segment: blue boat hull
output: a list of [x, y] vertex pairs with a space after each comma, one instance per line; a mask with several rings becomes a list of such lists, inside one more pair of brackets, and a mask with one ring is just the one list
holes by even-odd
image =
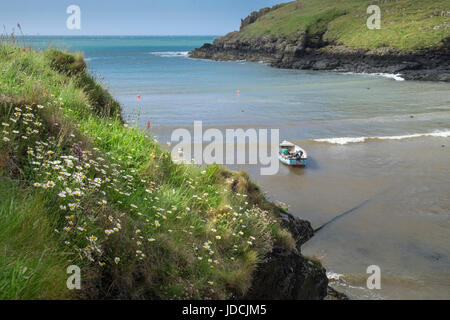
[[307, 161], [306, 159], [296, 160], [291, 160], [283, 158], [280, 154], [279, 157], [279, 161], [288, 166], [301, 167], [307, 166], [306, 165]]

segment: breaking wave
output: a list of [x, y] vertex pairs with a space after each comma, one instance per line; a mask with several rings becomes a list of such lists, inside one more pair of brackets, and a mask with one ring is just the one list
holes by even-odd
[[389, 136], [355, 137], [339, 137], [320, 139], [314, 139], [313, 141], [333, 144], [344, 145], [350, 143], [358, 143], [365, 142], [369, 140], [399, 140], [415, 138], [422, 137], [446, 137], [444, 138], [450, 137], [450, 130], [445, 131], [436, 131], [429, 133], [420, 133], [407, 135]]
[[406, 80], [402, 77], [401, 78], [401, 74], [397, 74], [381, 73], [367, 73], [361, 72], [363, 73], [349, 72], [344, 72], [343, 74], [361, 75], [378, 76], [379, 76], [391, 79], [398, 81], [402, 81]]
[[150, 54], [155, 55], [162, 57], [172, 58], [173, 57], [188, 57], [189, 53], [188, 51], [168, 51], [164, 52], [150, 52]]

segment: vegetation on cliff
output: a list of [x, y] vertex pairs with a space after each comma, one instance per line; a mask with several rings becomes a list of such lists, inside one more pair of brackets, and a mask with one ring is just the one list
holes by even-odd
[[[310, 35], [323, 34], [323, 40], [327, 42], [341, 44], [352, 48], [373, 49], [384, 47], [401, 50], [409, 50], [437, 48], [445, 44], [450, 35], [450, 3], [446, 0], [394, 0], [377, 1], [357, 0], [297, 0], [276, 7], [271, 10], [262, 11], [261, 14], [253, 14], [254, 19], [247, 20], [240, 32], [234, 34], [236, 38], [245, 39], [270, 35], [287, 37], [293, 39], [298, 38], [300, 34], [305, 33]], [[366, 22], [369, 16], [366, 11], [368, 6], [374, 4], [381, 8], [381, 30], [369, 30], [366, 26]]]
[[[257, 266], [274, 246], [293, 249], [296, 244], [290, 233], [280, 226], [277, 207], [266, 201], [258, 189], [243, 172], [232, 172], [215, 165], [204, 168], [173, 163], [169, 153], [162, 151], [157, 142], [141, 129], [127, 126], [121, 118], [119, 105], [104, 88], [89, 75], [82, 55], [50, 49], [40, 53], [3, 40], [0, 48], [0, 299], [131, 298], [215, 299], [244, 294], [252, 284], [252, 275]], [[70, 264], [81, 267], [81, 290], [68, 290], [66, 269]]]

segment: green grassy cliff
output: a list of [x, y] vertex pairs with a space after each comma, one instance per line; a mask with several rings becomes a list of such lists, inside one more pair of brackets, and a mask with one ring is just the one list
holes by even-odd
[[[383, 47], [405, 50], [413, 50], [437, 47], [441, 47], [450, 35], [450, 3], [446, 0], [411, 0], [379, 1], [355, 0], [298, 0], [290, 2], [263, 15], [255, 21], [242, 29], [239, 36], [243, 38], [250, 38], [265, 35], [278, 35], [296, 38], [299, 33], [306, 32], [311, 34], [325, 32], [324, 40], [341, 44], [354, 48], [372, 49]], [[378, 5], [381, 10], [381, 30], [369, 30], [366, 26], [366, 21], [370, 15], [366, 11], [370, 4]]]
[[[119, 104], [87, 72], [82, 55], [54, 50], [38, 52], [2, 42], [0, 48], [0, 299], [137, 298], [196, 299], [224, 299], [245, 294], [251, 286], [255, 270], [275, 246], [294, 251], [295, 241], [291, 234], [280, 226], [278, 208], [266, 201], [258, 189], [243, 172], [232, 172], [215, 165], [203, 168], [173, 163], [169, 153], [162, 151], [157, 142], [140, 129], [127, 126], [121, 119]], [[68, 290], [66, 285], [68, 265], [78, 265], [81, 269], [81, 290]]]
[[[378, 1], [356, 0], [297, 0], [251, 13], [248, 17], [242, 20], [240, 29], [217, 39], [211, 44], [207, 44], [192, 51], [189, 55], [194, 58], [221, 60], [238, 60], [263, 61], [280, 68], [323, 70], [363, 73], [386, 73], [399, 74], [408, 80], [450, 81], [450, 4], [447, 0], [428, 1], [412, 0]], [[367, 22], [374, 12], [366, 13], [369, 5], [376, 5], [381, 9], [380, 29], [368, 29]]]

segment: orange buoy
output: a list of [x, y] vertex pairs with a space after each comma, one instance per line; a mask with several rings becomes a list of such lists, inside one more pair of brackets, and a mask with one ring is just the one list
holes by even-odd
[[138, 93], [137, 98], [140, 99], [141, 97], [140, 93], [139, 95]]
[[237, 94], [240, 95], [240, 90], [237, 90]]

